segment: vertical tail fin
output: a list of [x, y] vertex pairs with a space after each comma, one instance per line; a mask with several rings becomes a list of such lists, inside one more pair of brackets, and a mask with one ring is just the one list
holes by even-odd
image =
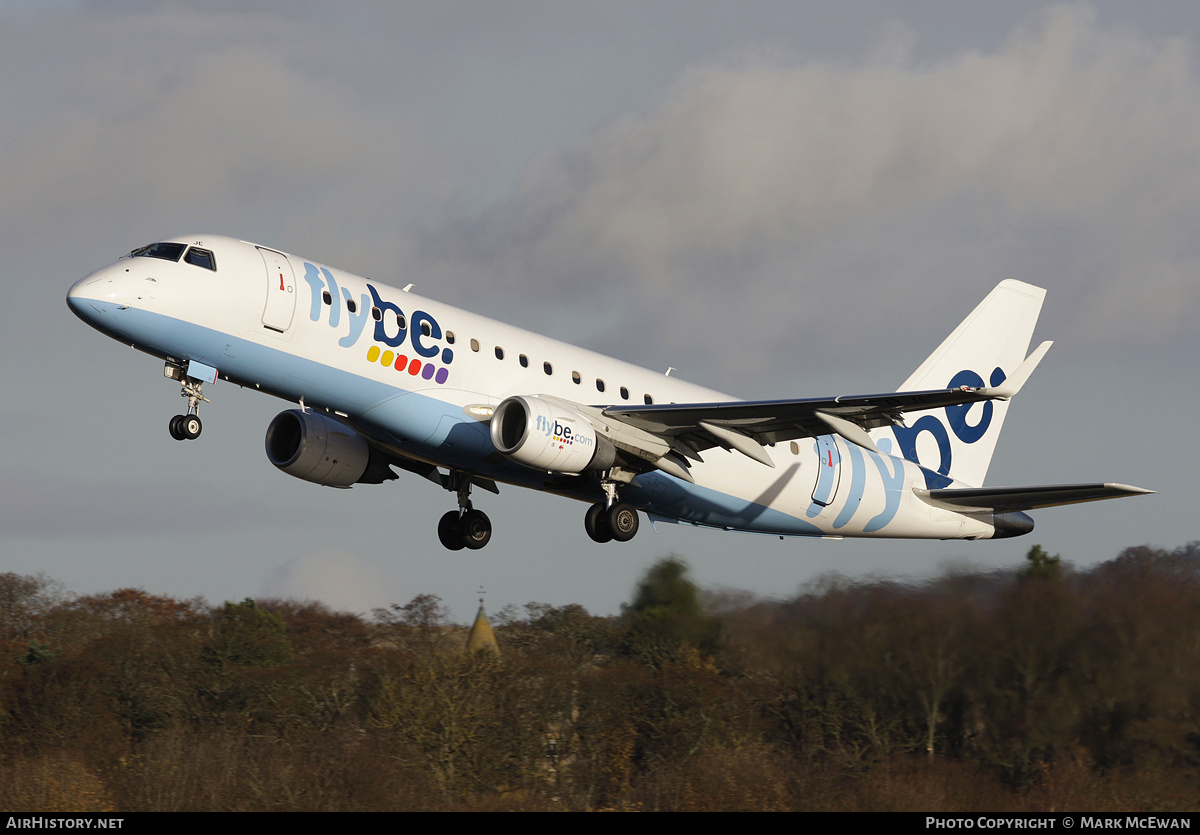
[[[1024, 361], [1045, 295], [1045, 290], [1020, 281], [1006, 280], [998, 284], [898, 389], [904, 391], [950, 388], [966, 385], [980, 387], [997, 386]], [[884, 435], [891, 430], [904, 457], [926, 468], [929, 488], [946, 486], [952, 478], [979, 488], [983, 484], [1008, 407], [1008, 401], [997, 400], [965, 406], [950, 407], [922, 415], [908, 426], [876, 431]]]

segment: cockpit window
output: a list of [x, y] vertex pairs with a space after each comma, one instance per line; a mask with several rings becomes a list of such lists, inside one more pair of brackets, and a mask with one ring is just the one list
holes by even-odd
[[131, 257], [150, 257], [177, 262], [186, 248], [186, 244], [167, 242], [159, 242], [135, 250], [130, 253]]
[[209, 250], [192, 246], [188, 251], [184, 259], [187, 263], [202, 267], [216, 272], [215, 259], [213, 253]]

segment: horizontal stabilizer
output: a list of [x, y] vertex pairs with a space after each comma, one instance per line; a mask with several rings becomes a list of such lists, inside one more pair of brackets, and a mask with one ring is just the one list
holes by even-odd
[[915, 490], [921, 498], [961, 508], [988, 509], [998, 512], [1010, 512], [1138, 495], [1150, 494], [1154, 491], [1128, 485], [1112, 483], [1060, 485], [1015, 487]]

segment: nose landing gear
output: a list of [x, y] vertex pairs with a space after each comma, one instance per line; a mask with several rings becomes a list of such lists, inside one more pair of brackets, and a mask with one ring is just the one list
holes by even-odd
[[[188, 407], [186, 413], [172, 417], [169, 423], [169, 432], [175, 440], [194, 440], [200, 436], [203, 426], [198, 414], [198, 408], [201, 401], [210, 402], [202, 393], [203, 381], [188, 375], [184, 367], [168, 362], [164, 368], [164, 375], [179, 382], [181, 386], [181, 396], [188, 400]], [[215, 369], [211, 369], [213, 372], [211, 380], [215, 380]]]
[[170, 419], [169, 430], [172, 437], [177, 440], [194, 440], [200, 436], [202, 429], [202, 423], [197, 415], [193, 414], [177, 415]]

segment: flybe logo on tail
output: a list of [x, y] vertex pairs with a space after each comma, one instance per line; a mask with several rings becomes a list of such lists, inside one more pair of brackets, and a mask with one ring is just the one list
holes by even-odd
[[[945, 407], [946, 416], [944, 421], [934, 414], [927, 414], [918, 419], [909, 427], [896, 425], [892, 429], [904, 458], [922, 467], [928, 489], [946, 487], [952, 480], [949, 476], [952, 465], [952, 445], [947, 426], [957, 439], [966, 444], [974, 444], [985, 436], [992, 422], [994, 409], [993, 402], [984, 401], [979, 421], [974, 424], [968, 423], [968, 414], [973, 404], [950, 406]], [[939, 452], [939, 461], [935, 472], [921, 464], [917, 450], [918, 436], [927, 431], [936, 442]], [[984, 387], [985, 383], [978, 373], [968, 369], [960, 370], [949, 382], [946, 388], [953, 389], [963, 386]], [[992, 371], [989, 384], [994, 387], [1000, 385], [1008, 375], [998, 366]]]
[[[449, 376], [448, 367], [453, 360], [453, 348], [436, 344], [444, 338], [442, 328], [435, 318], [425, 311], [417, 310], [408, 315], [395, 303], [384, 300], [372, 284], [366, 284], [369, 295], [363, 293], [356, 301], [348, 288], [338, 286], [336, 279], [328, 269], [304, 262], [304, 278], [311, 288], [310, 319], [315, 322], [321, 319], [322, 306], [328, 306], [328, 325], [336, 329], [347, 328], [347, 332], [338, 340], [339, 346], [349, 348], [356, 345], [365, 330], [368, 318], [373, 320], [373, 344], [367, 349], [366, 360], [443, 385]], [[348, 324], [341, 324], [344, 305]]]

